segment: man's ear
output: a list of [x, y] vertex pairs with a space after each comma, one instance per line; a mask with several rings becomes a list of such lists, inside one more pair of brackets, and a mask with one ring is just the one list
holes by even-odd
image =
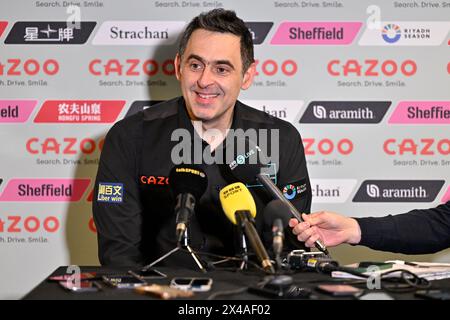
[[256, 74], [256, 62], [252, 63], [244, 74], [243, 79], [243, 81], [241, 87], [242, 90], [245, 90], [249, 88], [253, 82], [253, 80]]
[[180, 80], [181, 72], [181, 58], [179, 54], [177, 52], [174, 63], [175, 69], [176, 78], [179, 80]]

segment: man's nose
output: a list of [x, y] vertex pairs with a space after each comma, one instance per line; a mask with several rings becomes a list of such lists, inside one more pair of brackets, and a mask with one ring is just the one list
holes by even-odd
[[205, 88], [213, 84], [214, 82], [214, 77], [213, 73], [210, 69], [210, 68], [205, 67], [198, 80], [197, 81], [199, 87], [204, 88]]

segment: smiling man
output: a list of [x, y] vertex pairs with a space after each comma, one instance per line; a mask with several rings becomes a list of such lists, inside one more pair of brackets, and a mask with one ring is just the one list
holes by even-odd
[[[219, 198], [219, 190], [231, 183], [230, 176], [224, 173], [222, 163], [211, 163], [201, 160], [204, 153], [217, 154], [229, 147], [227, 141], [231, 131], [277, 133], [269, 142], [258, 136], [254, 141], [265, 155], [278, 149], [283, 156], [272, 160], [273, 176], [280, 189], [295, 190], [288, 198], [302, 212], [310, 212], [311, 191], [302, 142], [299, 133], [291, 124], [245, 105], [237, 100], [240, 92], [250, 87], [255, 75], [255, 64], [251, 34], [244, 23], [233, 11], [215, 9], [195, 17], [188, 25], [181, 38], [178, 52], [175, 58], [176, 77], [180, 81], [182, 96], [161, 103], [124, 119], [115, 124], [107, 134], [102, 152], [94, 190], [93, 215], [97, 229], [99, 258], [102, 265], [144, 265], [177, 247], [175, 201], [170, 187], [169, 174], [174, 165], [181, 162], [173, 156], [182, 144], [183, 163], [197, 163], [206, 174], [208, 183], [205, 191], [195, 206], [195, 214], [191, 215], [187, 231], [189, 244], [194, 250], [229, 256], [234, 256], [240, 252], [239, 232], [223, 213]], [[256, 216], [256, 227], [266, 246], [270, 249], [272, 242], [271, 226], [265, 225], [262, 212], [270, 197], [262, 187], [250, 188], [260, 214]], [[196, 267], [191, 257], [184, 252], [177, 252], [161, 262], [173, 266], [189, 266]], [[181, 142], [175, 138], [180, 131], [189, 137]]]

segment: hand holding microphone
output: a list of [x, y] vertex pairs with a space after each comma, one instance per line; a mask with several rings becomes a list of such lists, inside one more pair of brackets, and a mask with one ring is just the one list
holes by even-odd
[[256, 215], [256, 206], [254, 200], [249, 191], [243, 183], [233, 183], [223, 188], [220, 192], [220, 200], [224, 213], [233, 224], [242, 226], [247, 237], [257, 256], [260, 261], [263, 268], [268, 272], [273, 273], [275, 272], [266, 250], [263, 245], [261, 240], [253, 224], [253, 219]]

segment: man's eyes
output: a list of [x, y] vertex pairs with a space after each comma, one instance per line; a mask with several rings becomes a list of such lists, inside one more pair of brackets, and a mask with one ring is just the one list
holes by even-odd
[[216, 70], [218, 74], [225, 74], [229, 73], [229, 72], [228, 68], [222, 67], [218, 66], [220, 67], [216, 67]]
[[[213, 69], [214, 72], [220, 75], [225, 75], [229, 73], [230, 73], [230, 68], [222, 66], [214, 66]], [[203, 70], [205, 66], [201, 63], [195, 62], [190, 62], [189, 64], [189, 68], [193, 71], [201, 71]]]
[[201, 64], [193, 62], [194, 63], [190, 63], [190, 69], [191, 69], [195, 71], [200, 70], [204, 67]]

